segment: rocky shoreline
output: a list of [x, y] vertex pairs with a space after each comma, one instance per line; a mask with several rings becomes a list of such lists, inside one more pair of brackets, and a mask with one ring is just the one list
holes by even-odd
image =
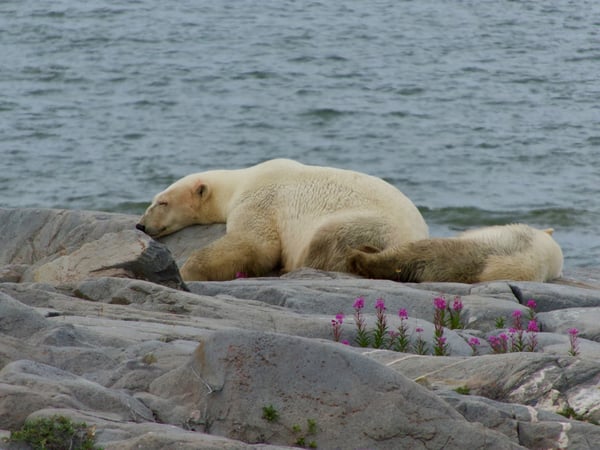
[[[540, 448], [594, 449], [600, 436], [600, 269], [574, 270], [553, 284], [498, 282], [473, 285], [443, 283], [409, 284], [363, 279], [341, 274], [302, 270], [279, 277], [240, 279], [228, 282], [181, 282], [177, 268], [192, 250], [224, 234], [224, 226], [192, 227], [156, 242], [134, 228], [137, 216], [97, 212], [38, 209], [0, 209], [0, 431], [2, 437], [21, 427], [26, 419], [58, 414], [95, 426], [96, 444], [106, 449], [212, 448], [227, 449], [308, 447], [389, 449]], [[410, 342], [422, 337], [432, 350], [435, 331], [433, 299], [441, 296], [461, 299], [464, 329], [444, 329], [449, 356], [436, 356], [357, 347], [353, 303], [358, 296], [365, 299], [364, 318], [371, 329], [377, 322], [375, 300], [385, 300], [389, 329], [398, 329], [398, 309], [406, 309]], [[530, 298], [536, 301], [535, 352], [493, 353], [489, 337], [509, 330], [516, 310], [526, 317]], [[345, 315], [340, 333], [352, 346], [333, 341], [332, 319], [342, 311]], [[573, 356], [568, 330], [577, 328], [578, 355]], [[478, 338], [477, 356], [469, 344], [471, 338]], [[0, 441], [0, 448], [20, 448], [15, 445]], [[506, 323], [503, 331], [496, 328], [500, 318]]]

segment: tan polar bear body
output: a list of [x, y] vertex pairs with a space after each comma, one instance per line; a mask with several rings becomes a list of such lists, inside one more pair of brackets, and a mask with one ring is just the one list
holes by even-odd
[[348, 272], [348, 257], [353, 248], [381, 251], [408, 242], [429, 237], [427, 225], [415, 205], [397, 189], [379, 178], [351, 171], [325, 167], [304, 165], [291, 160], [275, 159], [244, 169], [211, 171], [189, 175], [179, 180], [157, 195], [136, 226], [156, 239], [193, 224], [226, 223], [226, 235], [208, 246], [193, 252], [181, 269], [183, 280], [231, 280], [240, 272], [252, 276], [262, 276], [276, 269], [288, 271], [304, 266], [323, 270]]
[[435, 238], [406, 243], [374, 253], [356, 250], [354, 255], [350, 257], [351, 272], [371, 278], [378, 278], [409, 282], [451, 282], [472, 283], [499, 280], [530, 281], [544, 282], [559, 277], [562, 271], [563, 255], [560, 247], [552, 237], [552, 229], [539, 230], [523, 224], [513, 224], [502, 226], [495, 226], [467, 231], [455, 237], [447, 238]]

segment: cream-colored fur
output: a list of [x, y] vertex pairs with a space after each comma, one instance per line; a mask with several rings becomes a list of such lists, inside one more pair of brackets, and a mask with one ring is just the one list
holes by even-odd
[[304, 266], [333, 271], [348, 271], [348, 256], [354, 247], [383, 250], [403, 243], [428, 237], [427, 225], [415, 205], [396, 188], [378, 178], [357, 172], [326, 167], [304, 165], [291, 160], [275, 159], [244, 169], [211, 171], [185, 176], [157, 195], [136, 226], [155, 238], [166, 235], [193, 224], [227, 223], [226, 236], [193, 253], [180, 270], [185, 280], [222, 280], [233, 279], [239, 271], [252, 276], [262, 276], [276, 269], [287, 271]]
[[552, 237], [552, 229], [539, 230], [523, 224], [512, 224], [503, 226], [495, 226], [467, 231], [453, 238], [428, 239], [407, 243], [379, 252], [368, 252], [357, 250], [350, 258], [351, 272], [373, 278], [380, 278], [414, 282], [456, 282], [471, 283], [498, 280], [533, 281], [544, 282], [559, 277], [562, 271], [563, 259], [561, 248]]

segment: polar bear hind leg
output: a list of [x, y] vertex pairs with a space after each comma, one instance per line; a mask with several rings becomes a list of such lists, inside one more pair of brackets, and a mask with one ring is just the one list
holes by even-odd
[[388, 224], [372, 216], [362, 214], [350, 216], [343, 214], [329, 219], [317, 229], [306, 251], [301, 265], [326, 271], [350, 272], [350, 257], [359, 249], [368, 253], [378, 252], [389, 246], [389, 238], [393, 233]]

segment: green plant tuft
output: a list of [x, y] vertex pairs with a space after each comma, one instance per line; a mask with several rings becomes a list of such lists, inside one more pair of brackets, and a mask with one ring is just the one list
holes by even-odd
[[157, 362], [157, 357], [152, 353], [146, 353], [142, 358], [142, 362], [147, 365], [149, 365], [153, 364]]
[[453, 390], [459, 394], [464, 395], [469, 395], [470, 393], [470, 388], [466, 386], [460, 386]]
[[307, 443], [307, 436], [315, 435], [318, 432], [316, 420], [312, 419], [307, 419], [307, 425], [306, 432], [304, 432], [301, 426], [297, 424], [292, 425], [292, 432], [298, 436], [293, 445], [298, 446], [304, 448], [317, 448], [317, 444], [315, 440], [311, 440], [311, 441]]
[[65, 449], [80, 450], [98, 450], [101, 448], [94, 445], [95, 439], [95, 427], [88, 427], [86, 423], [73, 423], [70, 418], [55, 415], [50, 417], [36, 419], [26, 421], [22, 428], [17, 431], [12, 432], [8, 441], [15, 442], [23, 442], [28, 444], [35, 450], [61, 450]]
[[311, 435], [316, 434], [317, 430], [317, 424], [315, 420], [313, 419], [307, 419], [307, 434]]
[[262, 418], [270, 422], [274, 422], [278, 420], [279, 416], [279, 414], [277, 410], [272, 406], [274, 405], [263, 406], [262, 411], [263, 411]]

